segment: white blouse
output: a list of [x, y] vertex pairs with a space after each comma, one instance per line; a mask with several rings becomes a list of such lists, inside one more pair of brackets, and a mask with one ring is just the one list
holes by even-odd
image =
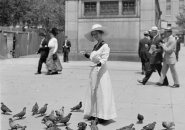
[[49, 40], [48, 47], [51, 48], [55, 48], [53, 50], [53, 54], [56, 53], [57, 49], [58, 51], [58, 42], [56, 38], [52, 38]]

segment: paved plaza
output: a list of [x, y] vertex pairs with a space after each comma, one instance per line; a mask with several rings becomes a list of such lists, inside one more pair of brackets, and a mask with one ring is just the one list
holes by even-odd
[[[1, 130], [8, 130], [9, 129], [8, 119], [17, 113], [21, 111], [23, 107], [27, 107], [25, 119], [15, 121], [18, 123], [27, 126], [27, 130], [43, 130], [47, 127], [40, 122], [43, 117], [31, 116], [31, 110], [36, 101], [41, 108], [46, 103], [48, 103], [48, 108], [46, 113], [49, 114], [53, 110], [60, 109], [63, 105], [65, 108], [65, 114], [70, 113], [70, 108], [82, 101], [83, 103], [88, 83], [88, 79], [91, 63], [88, 61], [71, 61], [68, 63], [62, 63], [63, 67], [62, 74], [49, 76], [45, 75], [46, 69], [44, 64], [43, 69], [43, 74], [39, 75], [33, 75], [36, 71], [38, 62], [38, 58], [23, 58], [0, 60], [0, 88], [1, 101], [9, 107], [13, 111], [11, 115], [1, 115]], [[179, 88], [172, 88], [163, 86], [161, 87], [155, 85], [159, 78], [157, 72], [153, 74], [149, 81], [146, 85], [137, 84], [137, 79], [142, 79], [143, 75], [140, 74], [141, 66], [140, 62], [113, 61], [109, 61], [108, 64], [111, 78], [114, 91], [117, 110], [118, 117], [114, 120], [106, 124], [98, 125], [99, 130], [114, 130], [134, 122], [136, 130], [140, 130], [145, 125], [154, 121], [158, 122], [157, 123], [155, 130], [164, 130], [161, 124], [164, 121], [175, 121], [175, 130], [185, 130], [185, 68], [184, 70], [185, 62], [185, 49], [183, 46], [180, 55], [180, 60], [177, 64], [177, 69], [179, 76], [181, 87]], [[70, 128], [77, 129], [77, 123], [83, 121], [84, 121], [82, 112], [73, 112], [71, 119], [68, 124]], [[136, 124], [137, 120], [137, 113], [144, 115], [144, 124]], [[174, 84], [169, 70], [168, 77], [171, 86]], [[65, 126], [60, 126], [60, 130], [65, 130]], [[89, 125], [86, 130], [90, 130]], [[60, 56], [62, 62], [62, 55], [61, 57]], [[89, 122], [87, 122], [88, 126]]]

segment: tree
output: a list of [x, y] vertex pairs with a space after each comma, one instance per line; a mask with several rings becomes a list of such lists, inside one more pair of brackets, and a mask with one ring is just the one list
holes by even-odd
[[0, 3], [0, 24], [1, 26], [5, 26], [21, 24], [25, 25], [26, 24], [29, 26], [36, 26], [41, 25], [47, 30], [52, 27], [63, 28], [65, 23], [65, 0], [1, 0]]
[[185, 11], [182, 12], [184, 13], [179, 13], [178, 17], [177, 15], [176, 17], [177, 19], [176, 24], [184, 29], [185, 29]]

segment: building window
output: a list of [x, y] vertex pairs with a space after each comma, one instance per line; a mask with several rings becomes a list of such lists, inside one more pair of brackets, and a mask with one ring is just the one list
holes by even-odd
[[166, 0], [166, 15], [171, 15], [171, 0]]
[[119, 13], [119, 5], [118, 1], [101, 1], [100, 4], [100, 15], [118, 15]]
[[82, 0], [82, 4], [83, 4], [82, 8], [83, 14], [82, 12], [82, 17], [103, 17], [136, 17], [138, 14], [138, 0], [90, 0]]
[[122, 14], [125, 15], [135, 15], [136, 13], [136, 0], [123, 0], [122, 3]]
[[97, 7], [97, 2], [84, 2], [84, 16], [96, 16], [97, 14], [97, 9], [96, 11]]
[[182, 13], [183, 13], [184, 9], [184, 0], [179, 0], [179, 12]]

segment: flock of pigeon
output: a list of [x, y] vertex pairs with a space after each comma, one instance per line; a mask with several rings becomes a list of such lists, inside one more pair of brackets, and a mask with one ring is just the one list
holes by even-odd
[[[32, 109], [32, 116], [37, 115], [44, 116], [42, 120], [42, 123], [46, 125], [46, 129], [49, 130], [60, 130], [57, 126], [57, 124], [61, 123], [65, 125], [66, 130], [74, 130], [67, 126], [67, 124], [69, 121], [71, 117], [72, 113], [70, 113], [66, 116], [64, 116], [64, 108], [63, 106], [60, 110], [50, 111], [52, 112], [48, 115], [45, 115], [45, 114], [47, 110], [47, 105], [49, 104], [46, 104], [42, 107], [39, 109], [37, 102], [36, 102]], [[9, 125], [11, 129], [11, 130], [15, 130], [19, 129], [22, 130], [26, 130], [27, 126], [19, 125], [21, 124], [16, 124], [12, 118], [9, 118]], [[26, 107], [24, 107], [22, 111], [14, 115], [13, 114], [13, 118], [23, 119], [26, 114]], [[175, 125], [174, 122], [162, 122], [162, 126], [167, 130], [168, 130], [172, 129]], [[154, 122], [144, 126], [142, 130], [154, 130], [156, 123], [157, 122]], [[3, 113], [1, 114], [5, 114], [11, 112], [13, 112], [3, 103], [1, 103], [1, 109]], [[132, 124], [123, 127], [115, 130], [135, 130], [133, 122]], [[90, 124], [90, 126], [91, 130], [99, 130], [97, 126], [97, 122], [96, 120], [92, 120]], [[79, 122], [78, 125], [78, 130], [86, 130], [87, 124], [84, 122]], [[79, 103], [79, 104], [71, 108], [71, 112], [80, 110], [82, 106], [82, 102]], [[140, 114], [137, 115], [138, 122], [136, 123], [141, 124], [142, 124], [144, 119], [144, 116]]]
[[[162, 122], [162, 126], [166, 129], [164, 130], [170, 130], [175, 126], [174, 122], [164, 122], [166, 121]], [[152, 122], [154, 123], [150, 123], [144, 126], [143, 127], [141, 130], [154, 130], [156, 123], [157, 122]], [[134, 128], [134, 124], [133, 123], [127, 126], [125, 126], [121, 128], [120, 128], [116, 130], [137, 130]], [[144, 116], [140, 114], [138, 114], [137, 117], [138, 121], [137, 124], [142, 124], [144, 119]]]
[[[43, 116], [42, 123], [46, 125], [46, 129], [49, 130], [60, 130], [57, 126], [58, 123], [64, 124], [66, 126], [66, 130], [73, 130], [67, 126], [67, 124], [69, 121], [71, 117], [72, 113], [70, 113], [66, 116], [64, 116], [64, 107], [63, 107], [59, 110], [52, 110], [50, 114], [49, 115], [45, 115], [45, 114], [47, 110], [47, 105], [49, 104], [46, 104], [42, 107], [39, 109], [37, 102], [36, 102], [34, 106], [32, 108], [32, 116], [36, 115]], [[9, 125], [11, 129], [11, 130], [15, 130], [19, 129], [22, 130], [26, 130], [27, 126], [24, 126], [17, 123], [11, 118], [9, 118]], [[13, 118], [24, 119], [26, 114], [26, 107], [24, 107], [22, 111], [14, 115], [13, 114]], [[5, 105], [5, 104], [1, 102], [1, 106], [2, 114], [5, 114], [13, 112]], [[85, 122], [79, 122], [78, 125], [78, 130], [85, 130], [87, 125]], [[80, 110], [82, 106], [82, 102], [79, 103], [79, 104], [71, 108], [71, 112], [75, 111], [79, 111]]]

